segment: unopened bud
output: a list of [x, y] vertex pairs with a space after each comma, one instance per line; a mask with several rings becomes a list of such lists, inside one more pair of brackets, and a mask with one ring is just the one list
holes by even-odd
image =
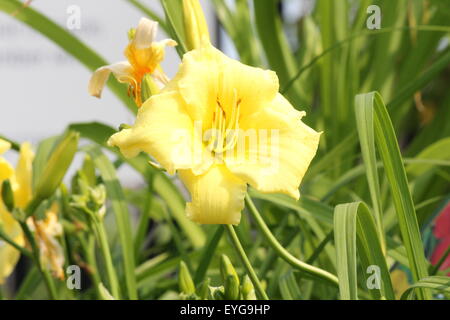
[[248, 300], [256, 300], [256, 296], [255, 291], [253, 284], [248, 276], [249, 275], [245, 275], [243, 279], [241, 290], [243, 297], [243, 299]]
[[222, 254], [221, 258], [220, 269], [223, 283], [225, 283], [228, 277], [229, 276], [235, 277], [234, 278], [238, 286], [239, 284], [239, 278], [234, 267], [233, 266], [229, 258], [224, 254]]
[[144, 102], [149, 99], [152, 95], [159, 93], [160, 90], [158, 86], [151, 75], [149, 74], [145, 74], [142, 80], [141, 87], [142, 102], [143, 101]]
[[194, 294], [195, 292], [195, 286], [189, 271], [186, 265], [183, 261], [180, 262], [179, 279], [179, 287], [181, 292], [187, 295]]
[[201, 6], [198, 0], [183, 0], [183, 10], [184, 24], [186, 32], [186, 45], [188, 50], [198, 49], [199, 48], [210, 43], [210, 37], [206, 20]]
[[53, 195], [61, 183], [72, 161], [77, 150], [78, 144], [79, 134], [70, 130], [56, 147], [48, 159], [47, 164], [42, 174], [39, 178], [37, 184], [35, 198], [41, 200], [41, 201], [48, 198]]
[[3, 202], [10, 213], [11, 212], [14, 210], [15, 205], [14, 200], [14, 196], [10, 181], [9, 180], [5, 180], [2, 185], [1, 192]]
[[225, 291], [225, 298], [228, 300], [238, 300], [239, 298], [240, 292], [239, 283], [234, 276], [230, 275], [226, 278], [226, 280], [224, 285]]
[[199, 298], [203, 300], [207, 300], [209, 296], [210, 287], [209, 289], [210, 281], [210, 280], [208, 277], [207, 279], [202, 282], [201, 282], [196, 291]]

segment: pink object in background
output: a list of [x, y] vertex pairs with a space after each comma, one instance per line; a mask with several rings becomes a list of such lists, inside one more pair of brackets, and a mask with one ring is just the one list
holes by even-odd
[[[435, 222], [435, 226], [433, 232], [434, 235], [439, 241], [431, 257], [431, 264], [436, 265], [439, 260], [450, 245], [450, 202], [438, 216]], [[443, 263], [440, 268], [440, 270], [444, 270], [450, 268], [450, 254]], [[450, 272], [446, 275], [450, 276]]]

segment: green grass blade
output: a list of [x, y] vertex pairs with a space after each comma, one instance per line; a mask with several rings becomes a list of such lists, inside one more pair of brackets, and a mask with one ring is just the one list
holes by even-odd
[[[373, 108], [370, 102], [371, 96], [365, 95], [357, 95], [355, 103], [356, 104], [355, 113], [358, 135], [367, 178], [372, 204], [374, 211], [374, 215], [383, 251], [385, 247], [382, 219], [383, 215], [382, 214], [381, 196], [377, 165], [374, 134]], [[364, 99], [368, 99], [370, 101], [364, 101]]]
[[350, 300], [358, 300], [357, 270], [357, 248], [361, 258], [364, 274], [369, 266], [377, 266], [380, 271], [380, 289], [371, 288], [369, 292], [373, 298], [378, 298], [395, 299], [389, 272], [380, 242], [376, 226], [372, 216], [365, 204], [359, 202], [336, 205], [334, 216], [334, 231], [337, 260], [337, 266], [341, 299]]
[[166, 24], [168, 29], [169, 35], [179, 44], [175, 47], [180, 57], [187, 52], [185, 41], [184, 19], [183, 16], [183, 4], [181, 0], [160, 0], [162, 6], [164, 10], [166, 18]]
[[[294, 76], [297, 64], [292, 54], [292, 50], [289, 45], [283, 31], [282, 23], [277, 10], [277, 0], [253, 0], [255, 21], [260, 40], [271, 69], [275, 70], [280, 80], [280, 85], [283, 86]], [[286, 94], [296, 105], [304, 110], [309, 111], [309, 106], [305, 104], [307, 100], [299, 94], [301, 90], [298, 83], [294, 84], [295, 89]]]
[[96, 166], [99, 170], [104, 183], [115, 214], [116, 222], [118, 228], [120, 241], [122, 249], [122, 253], [128, 297], [133, 300], [138, 299], [135, 272], [135, 266], [133, 240], [131, 227], [130, 216], [127, 203], [125, 201], [125, 194], [118, 180], [114, 166], [106, 156], [102, 153], [100, 147], [91, 145], [87, 147], [87, 151], [92, 158]]
[[357, 209], [349, 208], [350, 205], [339, 205], [335, 208], [334, 221], [334, 234], [337, 259], [337, 272], [339, 283], [340, 299], [345, 300], [358, 300], [357, 271], [356, 244], [356, 219]]
[[199, 265], [194, 276], [194, 281], [197, 285], [202, 282], [206, 274], [209, 265], [214, 255], [214, 253], [222, 237], [224, 230], [221, 226], [218, 226], [207, 242], [207, 246], [204, 249], [202, 255], [200, 259]]
[[445, 293], [450, 294], [450, 277], [442, 276], [434, 276], [430, 277], [427, 277], [415, 283], [402, 294], [401, 299], [402, 300], [412, 299], [415, 289], [422, 288], [430, 289]]
[[301, 292], [299, 286], [292, 270], [291, 268], [287, 273], [282, 276], [279, 281], [279, 287], [281, 295], [284, 300], [297, 300], [301, 299]]
[[33, 163], [33, 168], [32, 172], [33, 180], [32, 178], [33, 184], [33, 188], [35, 190], [38, 179], [41, 175], [45, 168], [49, 157], [53, 148], [58, 140], [59, 136], [54, 136], [41, 141], [38, 146]]
[[[419, 160], [425, 159], [442, 160], [450, 160], [450, 137], [439, 140], [430, 145], [420, 152], [414, 159]], [[419, 176], [423, 174], [427, 171], [436, 167], [431, 163], [420, 162], [409, 164], [406, 168], [406, 172], [410, 175], [415, 176]]]
[[[371, 92], [358, 97], [357, 95], [355, 108], [373, 108], [374, 112], [374, 128], [376, 144], [384, 166], [386, 176], [390, 186], [399, 225], [404, 244], [407, 252], [411, 270], [415, 281], [417, 281], [428, 276], [427, 265], [415, 210], [411, 194], [409, 190], [405, 169], [403, 165], [402, 158], [393, 126], [381, 97], [377, 92]], [[419, 289], [418, 296], [422, 299], [431, 297], [428, 291]]]

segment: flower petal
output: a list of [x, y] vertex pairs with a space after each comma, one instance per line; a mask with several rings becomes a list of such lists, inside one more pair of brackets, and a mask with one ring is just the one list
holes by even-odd
[[158, 27], [158, 22], [150, 20], [146, 18], [141, 18], [137, 27], [134, 39], [132, 40], [132, 44], [138, 49], [144, 49], [150, 47], [156, 36]]
[[177, 88], [188, 105], [188, 111], [193, 119], [204, 121], [204, 127], [209, 128], [214, 107], [219, 99], [227, 114], [234, 107], [233, 103], [236, 95], [241, 104], [241, 115], [244, 116], [256, 112], [263, 102], [268, 102], [274, 99], [279, 89], [278, 79], [275, 72], [248, 66], [228, 57], [212, 46], [208, 46], [185, 53], [179, 70], [172, 82], [168, 85], [170, 89]]
[[10, 178], [14, 173], [14, 169], [10, 164], [10, 163], [3, 158], [0, 157], [0, 182], [2, 182], [2, 181]]
[[111, 137], [108, 143], [112, 146], [118, 146], [125, 157], [133, 157], [142, 151], [147, 153], [156, 159], [170, 174], [174, 174], [177, 169], [192, 169], [197, 173], [205, 171], [210, 165], [212, 161], [212, 157], [204, 148], [201, 140], [201, 136], [195, 128], [195, 125], [189, 116], [186, 111], [185, 105], [178, 93], [174, 92], [165, 92], [153, 96], [146, 101], [138, 111], [136, 122], [132, 128], [123, 130]]
[[[4, 180], [8, 179], [13, 175], [14, 171], [13, 167], [11, 166], [9, 162], [4, 159], [4, 158], [0, 157], [0, 183]], [[2, 139], [0, 139], [0, 155], [4, 153], [10, 149], [12, 144]]]
[[225, 162], [230, 171], [261, 192], [272, 193], [284, 193], [296, 199], [299, 198], [299, 185], [307, 169], [317, 150], [320, 134], [309, 127], [300, 120], [305, 113], [296, 111], [283, 96], [278, 94], [272, 103], [259, 112], [242, 119], [240, 123], [242, 131], [239, 136], [235, 153], [226, 155]]
[[15, 184], [17, 184], [17, 188], [14, 193], [15, 197], [15, 203], [18, 208], [24, 208], [28, 204], [32, 197], [32, 163], [34, 156], [30, 143], [23, 143], [21, 146], [19, 158], [15, 174]]
[[235, 107], [235, 94], [241, 105], [241, 115], [245, 116], [258, 111], [263, 102], [268, 102], [274, 99], [279, 89], [278, 78], [275, 72], [248, 66], [228, 57], [212, 46], [208, 46], [185, 53], [179, 71], [168, 88], [172, 89], [175, 85], [188, 105], [188, 111], [194, 120], [203, 120], [206, 129], [210, 124], [212, 117], [212, 111], [218, 100], [224, 108], [226, 113], [231, 113], [231, 108]]
[[[7, 277], [11, 274], [15, 267], [18, 261], [20, 256], [20, 252], [16, 249], [10, 245], [3, 241], [0, 241], [0, 284], [2, 284]], [[0, 200], [0, 222], [5, 233], [20, 246], [24, 246], [25, 242], [18, 222], [14, 220], [10, 213], [6, 209], [3, 204]]]
[[96, 70], [92, 76], [89, 82], [88, 89], [89, 94], [96, 97], [100, 98], [103, 89], [108, 79], [111, 72], [115, 75], [118, 81], [123, 82], [132, 82], [132, 67], [128, 61], [124, 61], [101, 67]]
[[10, 149], [11, 147], [11, 143], [9, 143], [9, 142], [2, 139], [0, 139], [0, 155], [4, 153]]
[[189, 219], [202, 224], [239, 224], [241, 216], [241, 212], [244, 207], [244, 201], [246, 190], [246, 186], [245, 182], [235, 176], [223, 165], [214, 165], [208, 171], [201, 175], [195, 175], [189, 170], [180, 170], [180, 177], [190, 192], [192, 200], [186, 207], [186, 213]]

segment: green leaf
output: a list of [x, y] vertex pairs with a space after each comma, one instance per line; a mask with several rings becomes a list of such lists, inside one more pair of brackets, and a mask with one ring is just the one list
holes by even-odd
[[334, 231], [337, 260], [337, 267], [341, 299], [348, 300], [358, 300], [357, 271], [357, 247], [360, 254], [363, 268], [365, 274], [368, 266], [375, 266], [379, 267], [381, 279], [379, 279], [380, 289], [369, 289], [371, 295], [375, 298], [383, 297], [387, 299], [395, 299], [389, 272], [382, 249], [374, 220], [366, 205], [360, 202], [336, 205], [334, 216]]
[[[357, 95], [355, 99], [355, 113], [357, 128], [367, 179], [374, 212], [374, 216], [376, 223], [380, 241], [383, 248], [385, 247], [382, 219], [383, 217], [382, 213], [381, 196], [377, 165], [376, 153], [374, 135], [374, 121], [373, 108], [370, 103], [371, 95]], [[364, 101], [364, 99], [369, 99], [369, 101]]]
[[78, 132], [70, 131], [60, 138], [61, 140], [55, 147], [48, 158], [44, 169], [39, 177], [38, 177], [35, 190], [35, 199], [40, 199], [41, 201], [52, 196], [61, 183], [68, 169], [71, 164], [77, 150], [79, 137]]
[[[277, 10], [277, 0], [253, 0], [255, 21], [260, 40], [270, 66], [277, 74], [280, 80], [281, 86], [284, 86], [294, 75], [297, 68], [297, 64], [292, 54], [292, 50], [284, 34], [282, 23]], [[285, 94], [299, 107], [303, 109], [309, 110], [309, 106], [305, 104], [307, 100], [299, 94], [302, 90], [298, 83], [293, 83], [295, 89]]]
[[402, 300], [412, 299], [415, 289], [422, 288], [430, 289], [445, 293], [450, 294], [450, 277], [444, 276], [430, 276], [432, 277], [427, 277], [415, 283], [402, 294], [401, 299]]
[[252, 197], [268, 201], [275, 204], [291, 209], [295, 211], [304, 218], [313, 217], [331, 226], [333, 222], [333, 212], [332, 208], [322, 203], [307, 197], [308, 196], [302, 196], [299, 201], [295, 201], [295, 200], [287, 196], [279, 194], [267, 194], [261, 193], [253, 189], [249, 189], [249, 193]]
[[[438, 160], [450, 160], [450, 137], [439, 140], [430, 145], [420, 152], [414, 159], [419, 160], [429, 159]], [[409, 164], [406, 168], [407, 173], [413, 176], [419, 176], [423, 174], [427, 171], [433, 169], [435, 166], [432, 164], [434, 163], [420, 162]]]
[[33, 163], [32, 175], [33, 177], [33, 189], [35, 189], [39, 178], [47, 165], [48, 159], [57, 141], [61, 137], [57, 136], [52, 137], [48, 138], [41, 141], [38, 146]]
[[170, 36], [179, 44], [175, 47], [181, 59], [182, 55], [187, 52], [185, 41], [185, 32], [183, 24], [183, 5], [182, 0], [160, 0], [164, 10], [166, 18], [166, 22]]
[[284, 300], [299, 300], [301, 297], [301, 292], [296, 279], [292, 270], [291, 268], [287, 273], [282, 276], [279, 281], [279, 286], [281, 295]]
[[86, 148], [86, 150], [94, 161], [94, 163], [99, 170], [105, 186], [115, 214], [116, 222], [118, 228], [120, 241], [122, 249], [122, 256], [124, 265], [126, 285], [127, 287], [128, 297], [133, 300], [137, 299], [137, 288], [135, 274], [135, 266], [133, 244], [133, 240], [131, 228], [130, 215], [127, 204], [125, 201], [125, 195], [116, 174], [115, 168], [108, 158], [102, 153], [99, 147], [92, 145]]
[[211, 235], [206, 242], [207, 244], [203, 250], [202, 257], [201, 255], [200, 261], [195, 274], [194, 279], [195, 283], [199, 283], [202, 282], [212, 259], [215, 251], [223, 234], [224, 230], [221, 226], [217, 226], [215, 231]]
[[[374, 112], [368, 119], [372, 118], [376, 144], [383, 163], [386, 176], [391, 188], [391, 192], [403, 241], [405, 246], [414, 280], [417, 281], [428, 276], [427, 265], [415, 210], [411, 194], [408, 187], [408, 183], [402, 158], [393, 126], [381, 97], [377, 92], [373, 92], [356, 96], [355, 105], [356, 109], [362, 108], [366, 109], [366, 113]], [[423, 299], [431, 297], [428, 291], [419, 289], [419, 298]], [[361, 129], [369, 130], [372, 128], [366, 127]]]

